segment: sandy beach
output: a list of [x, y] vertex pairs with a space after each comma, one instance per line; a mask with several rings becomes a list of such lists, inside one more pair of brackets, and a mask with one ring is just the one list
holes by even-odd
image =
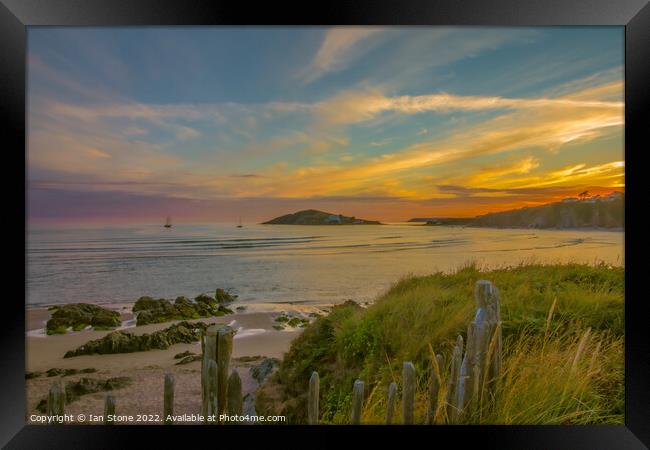
[[[87, 355], [68, 358], [63, 357], [68, 350], [74, 349], [91, 340], [101, 338], [111, 332], [87, 330], [51, 336], [45, 335], [43, 328], [51, 313], [45, 308], [29, 308], [26, 315], [27, 334], [26, 339], [26, 372], [45, 372], [51, 368], [68, 369], [97, 369], [94, 373], [49, 378], [45, 373], [38, 377], [26, 380], [27, 402], [27, 422], [32, 414], [41, 414], [35, 409], [40, 400], [45, 398], [53, 381], [60, 378], [66, 381], [76, 381], [82, 377], [104, 379], [115, 377], [129, 377], [132, 381], [128, 387], [111, 391], [116, 401], [116, 414], [162, 414], [163, 381], [165, 373], [172, 373], [175, 378], [175, 414], [198, 414], [201, 410], [200, 361], [179, 365], [174, 355], [187, 351], [201, 353], [200, 343], [172, 345], [169, 349], [119, 354]], [[280, 331], [273, 329], [274, 319], [283, 312], [305, 314], [318, 310], [314, 307], [285, 304], [247, 306], [247, 311], [219, 317], [198, 319], [206, 323], [227, 324], [238, 330], [234, 340], [231, 368], [238, 371], [241, 378], [244, 398], [255, 391], [258, 385], [249, 370], [267, 358], [281, 358], [288, 349], [291, 342], [303, 329], [297, 328]], [[103, 414], [105, 392], [100, 392], [83, 396], [66, 406], [66, 412], [75, 416], [79, 414]], [[133, 318], [129, 305], [110, 305], [122, 314], [123, 328], [134, 334], [148, 333], [169, 327], [174, 322], [137, 326], [132, 326]], [[251, 396], [245, 403], [244, 413], [254, 413]]]

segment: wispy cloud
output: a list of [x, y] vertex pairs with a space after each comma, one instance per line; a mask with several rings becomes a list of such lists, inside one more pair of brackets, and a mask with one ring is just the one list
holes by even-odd
[[[623, 107], [623, 102], [607, 101], [582, 100], [570, 98], [508, 98], [493, 96], [470, 96], [454, 95], [445, 93], [414, 96], [398, 96], [390, 97], [386, 96], [378, 89], [367, 88], [359, 91], [348, 91], [321, 102], [315, 106], [315, 113], [318, 118], [328, 124], [352, 124], [368, 121], [383, 113], [391, 112], [405, 114], [415, 114], [428, 112], [479, 111], [486, 110], [511, 109], [569, 108], [574, 109], [599, 108], [619, 110]], [[621, 88], [620, 81], [613, 85], [598, 87], [604, 90]]]
[[[446, 112], [452, 110], [468, 111], [502, 109], [505, 113], [484, 122], [450, 131], [447, 137], [435, 136], [425, 141], [373, 157], [355, 161], [342, 155], [340, 159], [345, 165], [335, 163], [303, 164], [296, 169], [293, 164], [281, 169], [277, 165], [259, 169], [256, 173], [265, 176], [248, 179], [245, 185], [234, 183], [232, 177], [221, 177], [207, 172], [201, 161], [190, 162], [145, 142], [128, 143], [111, 136], [78, 133], [73, 137], [61, 133], [47, 134], [34, 133], [30, 138], [34, 165], [95, 174], [99, 169], [97, 148], [111, 149], [111, 166], [122, 177], [136, 181], [173, 180], [187, 184], [185, 191], [200, 197], [215, 195], [249, 196], [255, 194], [284, 197], [323, 195], [389, 195], [424, 199], [431, 194], [398, 180], [414, 171], [479, 157], [532, 148], [540, 148], [554, 151], [570, 143], [590, 140], [619, 129], [623, 123], [623, 103], [602, 101], [596, 96], [587, 97], [580, 91], [558, 98], [530, 98], [522, 99], [441, 94], [389, 97], [375, 91], [356, 95], [346, 93], [316, 104], [299, 106], [301, 111], [311, 111], [315, 119], [335, 128], [339, 125], [371, 120], [382, 112], [405, 115]], [[185, 121], [224, 117], [224, 105], [114, 105], [86, 107], [57, 104], [51, 105], [53, 114], [83, 121], [112, 119], [122, 117], [164, 123], [169, 119], [177, 131], [187, 128], [172, 121], [182, 117]], [[324, 127], [313, 132], [296, 131], [253, 144], [231, 155], [260, 157], [280, 152], [286, 156], [289, 148], [315, 156], [334, 148], [346, 149], [350, 143], [348, 138]], [[530, 157], [512, 164], [477, 172], [464, 181], [472, 185], [503, 183], [506, 176], [527, 173], [540, 165], [538, 159]], [[620, 82], [588, 89], [603, 95], [621, 88]], [[276, 101], [272, 106], [258, 105], [259, 111], [296, 111], [296, 106], [284, 109]], [[383, 146], [392, 141], [391, 139], [370, 142], [369, 146]], [[137, 158], [132, 152], [140, 148]], [[237, 110], [238, 105], [226, 105]]]
[[[382, 216], [439, 207], [452, 215], [554, 199], [580, 187], [607, 189], [624, 185], [622, 68], [618, 60], [608, 66], [594, 51], [569, 68], [565, 60], [550, 60], [549, 64], [531, 69], [519, 50], [510, 55], [508, 48], [534, 44], [543, 31], [482, 29], [469, 32], [447, 27], [434, 30], [368, 27], [336, 27], [307, 36], [295, 52], [269, 55], [274, 67], [260, 81], [268, 91], [251, 93], [249, 75], [260, 67], [250, 53], [222, 52], [243, 65], [225, 74], [205, 61], [201, 67], [215, 69], [215, 90], [203, 76], [200, 84], [190, 80], [168, 96], [169, 83], [157, 83], [156, 77], [139, 78], [137, 66], [121, 62], [122, 52], [111, 51], [114, 62], [103, 66], [93, 57], [79, 60], [106, 70], [97, 85], [92, 85], [92, 67], [75, 68], [71, 55], [60, 61], [45, 52], [29, 54], [30, 75], [28, 157], [30, 187], [39, 191], [90, 193], [117, 194], [120, 199], [141, 204], [148, 198], [182, 199], [205, 206], [238, 200], [274, 205], [336, 208], [340, 203], [350, 214], [361, 216], [365, 203], [382, 204]], [[493, 71], [502, 60], [515, 70], [483, 82], [470, 72], [481, 66]], [[531, 61], [544, 61], [551, 47], [537, 46]], [[188, 97], [197, 85], [214, 95]], [[271, 81], [281, 73], [282, 82]], [[315, 36], [321, 41], [311, 48]]]
[[324, 38], [310, 65], [298, 74], [306, 83], [310, 83], [320, 78], [329, 73], [342, 70], [350, 64], [352, 60], [371, 48], [373, 44], [372, 39], [378, 36], [385, 29], [378, 27], [338, 27], [330, 29], [325, 33]]

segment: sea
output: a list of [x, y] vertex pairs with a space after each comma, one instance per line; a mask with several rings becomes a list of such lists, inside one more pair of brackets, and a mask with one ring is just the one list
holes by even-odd
[[171, 229], [155, 224], [108, 226], [29, 226], [27, 232], [26, 255], [26, 302], [28, 307], [80, 302], [104, 304], [133, 302], [142, 295], [172, 299], [182, 295], [192, 298], [202, 293], [214, 293], [216, 288], [224, 288], [239, 296], [238, 302], [263, 304], [280, 303], [331, 305], [350, 299], [360, 302], [370, 302], [403, 277], [453, 271], [471, 262], [485, 269], [535, 262], [540, 263], [573, 262], [624, 266], [624, 231], [580, 230], [497, 229], [443, 226], [425, 226], [419, 223], [397, 223], [380, 225], [311, 226], [246, 224], [240, 229], [234, 224], [175, 224]]

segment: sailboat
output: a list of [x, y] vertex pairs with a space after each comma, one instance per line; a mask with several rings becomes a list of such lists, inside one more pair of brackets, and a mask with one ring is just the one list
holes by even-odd
[[166, 228], [170, 228], [172, 227], [171, 218], [170, 216], [167, 216], [165, 225], [163, 226]]
[[241, 220], [241, 216], [239, 219], [239, 224], [238, 222], [237, 228], [242, 228], [243, 226]]

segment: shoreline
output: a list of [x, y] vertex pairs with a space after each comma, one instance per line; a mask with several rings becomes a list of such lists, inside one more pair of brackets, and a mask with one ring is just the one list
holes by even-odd
[[[42, 372], [40, 376], [26, 380], [26, 392], [27, 402], [26, 419], [28, 423], [37, 423], [29, 420], [30, 415], [40, 414], [35, 408], [42, 399], [46, 398], [48, 390], [56, 379], [71, 382], [86, 378], [102, 380], [118, 377], [128, 377], [131, 381], [130, 386], [109, 391], [116, 401], [118, 414], [162, 414], [162, 381], [166, 373], [172, 373], [176, 380], [175, 415], [199, 413], [201, 409], [201, 364], [198, 360], [180, 366], [174, 356], [182, 352], [201, 353], [200, 342], [175, 344], [164, 350], [158, 349], [129, 353], [86, 355], [64, 358], [65, 353], [95, 339], [99, 339], [114, 331], [123, 330], [136, 335], [158, 331], [180, 321], [176, 321], [136, 326], [130, 304], [112, 304], [109, 309], [118, 310], [122, 317], [122, 326], [112, 330], [98, 331], [90, 329], [47, 336], [44, 331], [45, 323], [51, 314], [46, 307], [26, 308], [25, 372]], [[281, 360], [294, 339], [302, 333], [302, 328], [273, 329], [275, 318], [284, 313], [301, 317], [317, 311], [323, 312], [324, 306], [278, 303], [246, 305], [246, 310], [223, 316], [194, 319], [189, 321], [229, 325], [238, 330], [234, 337], [231, 368], [238, 372], [242, 381], [242, 394], [249, 399], [245, 403], [245, 413], [254, 414], [254, 398], [259, 382], [252, 376], [251, 369], [269, 358]], [[105, 391], [83, 396], [66, 406], [66, 414], [103, 414]], [[96, 369], [93, 373], [50, 377], [44, 372], [53, 369]]]
[[[228, 306], [237, 312], [221, 317], [225, 318], [237, 315], [244, 315], [254, 313], [280, 314], [285, 312], [302, 315], [306, 315], [310, 313], [319, 313], [332, 307], [334, 305], [329, 303], [318, 304], [294, 302], [287, 302], [279, 303], [275, 302], [263, 303], [253, 303], [233, 302]], [[26, 334], [39, 330], [44, 330], [47, 321], [51, 315], [49, 308], [55, 306], [60, 306], [72, 303], [62, 303], [58, 304], [36, 305], [26, 305], [25, 310], [25, 316]], [[129, 303], [123, 302], [116, 303], [106, 302], [84, 302], [86, 303], [99, 306], [119, 312], [121, 316], [122, 325], [112, 330], [107, 330], [107, 332], [127, 329], [136, 329], [135, 323], [131, 324], [124, 323], [134, 321], [135, 318], [132, 312], [133, 302]], [[84, 330], [76, 332], [67, 331], [66, 335], [73, 333], [81, 333], [93, 330]], [[204, 317], [199, 319], [187, 319], [191, 321], [206, 320], [211, 318]], [[170, 324], [178, 321], [162, 322], [156, 325]], [[236, 311], [237, 307], [244, 307], [244, 310]], [[53, 337], [44, 335], [43, 337]], [[218, 317], [211, 317], [214, 319]]]

